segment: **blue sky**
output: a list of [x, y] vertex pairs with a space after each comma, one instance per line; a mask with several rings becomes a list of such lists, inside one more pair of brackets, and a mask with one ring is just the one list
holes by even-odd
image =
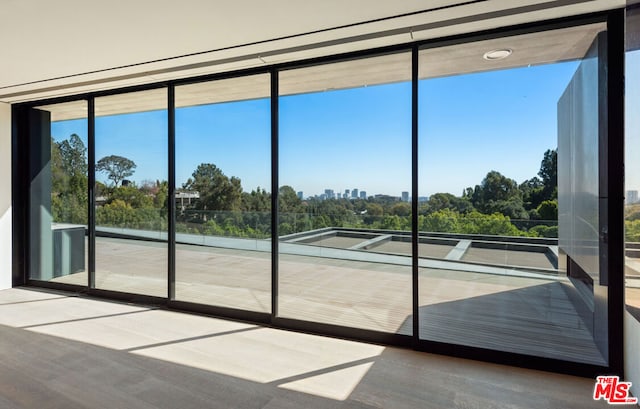
[[[425, 80], [420, 82], [419, 112], [420, 196], [446, 191], [459, 196], [464, 188], [479, 183], [489, 170], [497, 170], [520, 183], [536, 175], [544, 152], [557, 146], [556, 103], [577, 68], [577, 62], [571, 62]], [[288, 184], [307, 195], [320, 194], [326, 188], [342, 191], [357, 188], [370, 194], [381, 193], [396, 195], [411, 188], [411, 147], [410, 84], [401, 83], [282, 97], [280, 103], [280, 185]], [[264, 99], [184, 108], [176, 110], [176, 165], [178, 186], [185, 182], [199, 163], [215, 163], [226, 175], [240, 177], [245, 190], [270, 187], [270, 132], [269, 101]], [[128, 157], [137, 163], [134, 181], [167, 179], [166, 112], [149, 112], [96, 118], [96, 159], [112, 154]], [[63, 121], [52, 125], [54, 138], [60, 140], [75, 132], [86, 141], [86, 121]], [[103, 181], [107, 176], [98, 174], [97, 179]]]
[[443, 191], [460, 195], [464, 187], [477, 185], [489, 171], [496, 170], [520, 183], [537, 175], [544, 152], [548, 149], [557, 149], [557, 103], [578, 66], [576, 62], [522, 68], [434, 79], [421, 82], [419, 98], [420, 138], [419, 152], [420, 162], [420, 195]]
[[213, 163], [227, 175], [240, 177], [245, 190], [250, 191], [258, 187], [269, 190], [271, 185], [270, 144], [270, 103], [268, 99], [257, 100], [182, 108], [176, 110], [176, 176], [178, 187], [190, 177], [200, 163]]

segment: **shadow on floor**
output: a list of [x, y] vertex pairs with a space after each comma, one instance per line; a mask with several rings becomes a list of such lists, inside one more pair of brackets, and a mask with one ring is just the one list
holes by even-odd
[[[585, 379], [525, 370], [386, 347], [381, 355], [266, 383], [261, 383], [165, 361], [2, 325], [0, 329], [0, 407], [8, 409], [19, 408], [125, 408], [129, 409], [174, 408], [257, 408], [279, 409], [296, 408], [479, 408], [583, 408], [604, 406], [590, 399], [591, 381]], [[284, 384], [354, 367], [365, 364], [371, 365], [346, 400], [336, 400], [282, 388]], [[257, 371], [262, 362], [255, 362]], [[242, 349], [232, 353], [243, 354]]]
[[[268, 371], [273, 381], [259, 382], [169, 361], [174, 358], [163, 354], [176, 354], [175, 349], [161, 349], [170, 344], [187, 344], [196, 338], [192, 337], [126, 350], [117, 350], [0, 324], [0, 407], [8, 409], [21, 408], [124, 408], [128, 409], [175, 408], [269, 408], [478, 408], [575, 408], [606, 407], [605, 403], [591, 401], [593, 382], [587, 379], [472, 361], [395, 348], [368, 346], [380, 352], [334, 365], [329, 365], [307, 372], [277, 376], [277, 371]], [[270, 330], [264, 333], [266, 338], [249, 345], [265, 355], [265, 362], [255, 361], [255, 372], [263, 371], [269, 355], [276, 354], [283, 368], [296, 367], [294, 361], [287, 367], [287, 345], [281, 342], [299, 342], [300, 338], [281, 330]], [[304, 392], [304, 382], [331, 391], [332, 384], [338, 389], [345, 385], [330, 383], [342, 380], [353, 385], [342, 401]], [[246, 344], [228, 343], [223, 351], [210, 351], [228, 357], [247, 355]], [[322, 362], [321, 357], [338, 353], [329, 349], [305, 349], [313, 362]], [[213, 334], [223, 338], [239, 332], [250, 333], [259, 327], [252, 326], [242, 330]], [[104, 316], [96, 316], [97, 322], [107, 316], [113, 318], [106, 301], [91, 301], [107, 305]], [[146, 349], [160, 354], [160, 359], [138, 354]], [[65, 311], [61, 311], [55, 322], [64, 322]], [[197, 353], [206, 357], [207, 350], [200, 349]], [[78, 320], [69, 320], [75, 325], [84, 324]], [[143, 334], [146, 330], [144, 326], [137, 329]], [[298, 390], [290, 389], [298, 381]]]
[[[579, 316], [559, 283], [546, 283], [538, 285], [452, 301], [420, 306], [420, 338], [428, 340], [524, 354], [599, 365], [607, 365], [595, 343], [592, 334]], [[408, 317], [401, 328], [411, 327], [411, 317]]]

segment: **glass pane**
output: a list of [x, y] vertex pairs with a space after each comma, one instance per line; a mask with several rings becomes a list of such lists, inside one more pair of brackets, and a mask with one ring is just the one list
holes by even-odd
[[280, 73], [279, 184], [279, 316], [392, 333], [412, 334], [411, 261], [411, 208], [408, 195], [411, 185], [411, 59], [408, 53], [397, 54], [286, 71]]
[[638, 193], [640, 189], [640, 163], [637, 158], [640, 157], [640, 8], [627, 10], [627, 42], [625, 87], [626, 85], [626, 109], [625, 122], [626, 126], [625, 155], [625, 171], [626, 195], [625, 218], [626, 240], [626, 289], [625, 296], [627, 310], [640, 322], [640, 199]]
[[96, 220], [96, 288], [163, 297], [167, 297], [167, 151], [168, 147], [167, 130], [167, 89], [156, 90], [102, 97], [95, 100]]
[[32, 181], [30, 214], [31, 220], [31, 263], [30, 278], [35, 279], [87, 286], [87, 220], [88, 208], [87, 167], [87, 101], [77, 101], [68, 103], [36, 107], [45, 113], [41, 118], [45, 130], [37, 144], [41, 148], [40, 159], [38, 176]]
[[263, 312], [271, 312], [271, 206], [270, 99], [270, 78], [267, 74], [176, 87], [176, 219], [176, 299], [193, 302]]
[[419, 105], [419, 284], [420, 338], [429, 340], [604, 365], [608, 356], [606, 340], [598, 339], [598, 333], [606, 329], [606, 295], [601, 306], [596, 301], [604, 286], [599, 263], [598, 106], [598, 91], [604, 80], [600, 75], [598, 34], [605, 28], [599, 24], [422, 50], [420, 56]]

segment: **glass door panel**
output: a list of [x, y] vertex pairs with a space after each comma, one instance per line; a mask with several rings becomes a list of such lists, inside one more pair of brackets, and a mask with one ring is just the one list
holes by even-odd
[[411, 210], [409, 194], [411, 183], [411, 58], [408, 52], [284, 71], [280, 72], [279, 167], [279, 316], [390, 333], [412, 335]]
[[154, 90], [95, 98], [96, 213], [96, 288], [130, 293], [167, 297], [168, 258], [167, 227], [168, 176], [167, 89]]
[[599, 123], [600, 89], [606, 84], [601, 60], [603, 23], [420, 50], [419, 61], [419, 339], [602, 365], [607, 363], [607, 346], [601, 335], [606, 329], [606, 270], [599, 262], [601, 253], [607, 250], [598, 240], [603, 221], [601, 213], [606, 197], [599, 184]]
[[270, 87], [270, 75], [263, 74], [252, 76], [185, 85], [176, 88], [176, 242], [176, 299], [184, 301], [262, 312], [271, 312], [271, 212]]
[[38, 107], [32, 113], [32, 119], [40, 122], [40, 126], [33, 128], [42, 130], [39, 135], [32, 135], [33, 150], [40, 149], [39, 155], [34, 155], [31, 165], [34, 176], [31, 183], [30, 206], [30, 279], [86, 286], [88, 282], [88, 251], [87, 234], [88, 212], [87, 133], [88, 129], [87, 116], [87, 102], [83, 100]]

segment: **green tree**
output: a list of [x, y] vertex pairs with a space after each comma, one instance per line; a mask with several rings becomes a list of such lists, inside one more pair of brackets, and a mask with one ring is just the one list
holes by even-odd
[[126, 178], [132, 176], [137, 166], [132, 160], [121, 156], [114, 155], [110, 155], [100, 159], [96, 165], [96, 171], [106, 173], [108, 179], [113, 181], [115, 187]]
[[240, 179], [236, 177], [227, 177], [216, 165], [209, 163], [201, 163], [192, 174], [192, 178], [187, 181], [183, 187], [187, 190], [199, 192], [200, 198], [195, 203], [194, 208], [201, 210], [230, 211], [239, 210], [241, 206], [242, 188]]
[[511, 222], [509, 217], [500, 213], [488, 214], [484, 214], [474, 211], [462, 218], [460, 222], [461, 227], [460, 230], [461, 233], [509, 236], [523, 236], [527, 234], [520, 230], [514, 225]]
[[[424, 212], [428, 213], [446, 209], [452, 209], [462, 213], [466, 213], [473, 210], [473, 205], [471, 202], [471, 196], [466, 196], [466, 194], [461, 197], [457, 197], [449, 193], [435, 193], [429, 197], [429, 199], [424, 206], [422, 206]], [[470, 188], [464, 193], [468, 193], [471, 195], [472, 189]]]
[[558, 207], [557, 200], [545, 200], [538, 206], [537, 210], [539, 217], [543, 220], [558, 220]]
[[53, 221], [60, 222], [83, 224], [87, 223], [87, 189], [88, 185], [86, 147], [78, 135], [72, 134], [69, 138], [60, 142], [51, 139], [51, 153], [52, 189], [51, 194]]
[[157, 181], [157, 190], [153, 196], [154, 208], [168, 210], [168, 181]]
[[66, 140], [64, 140], [57, 145], [62, 159], [62, 170], [70, 177], [86, 177], [88, 168], [86, 152], [88, 152], [84, 144], [78, 135], [74, 133]]
[[374, 203], [367, 203], [366, 208], [366, 213], [367, 215], [376, 217], [378, 216], [382, 216], [384, 212], [383, 208], [380, 204]]
[[244, 211], [255, 212], [269, 212], [271, 209], [271, 194], [265, 190], [258, 187], [256, 189], [251, 191], [251, 193], [245, 192], [242, 193], [242, 208]]
[[515, 180], [508, 178], [496, 171], [490, 171], [483, 180], [480, 185], [476, 185], [473, 192], [472, 199], [474, 207], [485, 214], [501, 213], [504, 215], [514, 219], [529, 219], [529, 214], [525, 209], [521, 192]]
[[490, 201], [508, 200], [517, 197], [521, 197], [521, 193], [515, 180], [509, 178], [496, 171], [490, 171], [483, 180], [480, 185], [476, 185], [472, 197], [473, 203], [477, 208], [481, 209]]
[[640, 220], [625, 220], [625, 238], [627, 242], [640, 242]]
[[135, 209], [154, 208], [154, 202], [153, 197], [147, 194], [142, 190], [133, 185], [123, 186], [111, 188], [109, 192], [106, 204], [110, 204], [116, 201], [120, 201]]
[[279, 211], [282, 213], [299, 213], [303, 212], [302, 203], [301, 199], [297, 195], [295, 190], [290, 186], [285, 185], [279, 188], [278, 197], [278, 201]]
[[411, 213], [411, 205], [408, 203], [404, 202], [400, 202], [393, 205], [390, 209], [390, 214], [393, 215], [402, 217], [406, 217], [410, 215]]
[[557, 199], [557, 185], [558, 181], [557, 170], [557, 149], [550, 150], [545, 151], [538, 174], [542, 180], [543, 185], [544, 199], [547, 200]]
[[499, 213], [514, 220], [525, 220], [529, 219], [529, 213], [524, 209], [523, 200], [519, 197], [513, 197], [508, 200], [490, 201], [484, 206], [485, 214], [490, 214]]
[[143, 194], [151, 198], [153, 203], [153, 207], [159, 209], [168, 209], [168, 205], [167, 201], [168, 195], [168, 182], [158, 180], [154, 181], [148, 180], [144, 180], [141, 185], [139, 189]]
[[525, 209], [529, 210], [537, 208], [544, 199], [545, 201], [544, 184], [541, 179], [537, 177], [533, 177], [533, 178], [526, 180], [518, 186], [522, 194], [523, 198], [523, 202]]
[[380, 227], [384, 229], [393, 230], [410, 230], [410, 219], [407, 217], [401, 217], [397, 215], [385, 215], [380, 222]]
[[438, 232], [461, 233], [459, 224], [460, 214], [454, 210], [450, 209], [441, 209], [424, 216], [419, 216], [419, 230], [427, 232]]

